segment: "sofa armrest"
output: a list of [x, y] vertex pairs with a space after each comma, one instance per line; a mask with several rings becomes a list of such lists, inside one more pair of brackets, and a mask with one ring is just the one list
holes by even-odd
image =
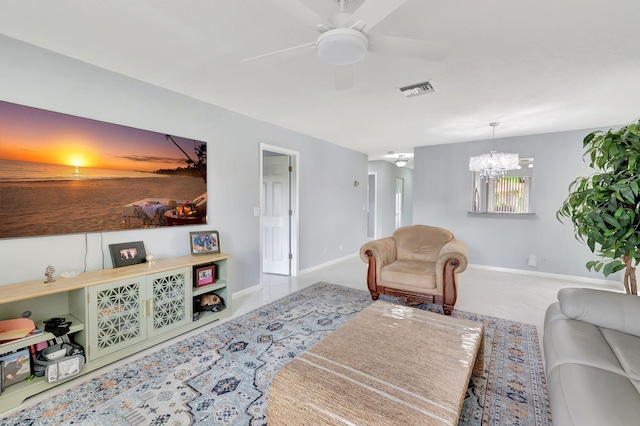
[[617, 292], [582, 288], [563, 288], [558, 293], [558, 299], [563, 314], [569, 318], [586, 322], [602, 328], [607, 328], [640, 337], [640, 297]]

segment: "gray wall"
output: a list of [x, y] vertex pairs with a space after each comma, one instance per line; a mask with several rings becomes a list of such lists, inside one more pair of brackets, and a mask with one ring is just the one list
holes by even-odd
[[376, 236], [379, 238], [390, 236], [395, 230], [395, 192], [396, 178], [400, 178], [404, 179], [404, 191], [405, 195], [403, 212], [402, 225], [405, 226], [413, 224], [413, 198], [414, 194], [413, 179], [413, 170], [406, 168], [399, 168], [394, 164], [387, 161], [380, 160], [369, 162], [369, 173], [376, 173], [377, 177], [377, 211]]
[[[517, 152], [523, 157], [534, 157], [535, 165], [532, 184], [532, 208], [535, 216], [477, 215], [467, 214], [471, 209], [471, 173], [468, 169], [469, 157], [490, 151], [492, 147], [492, 140], [454, 144], [419, 147], [414, 150], [414, 222], [443, 227], [450, 230], [468, 245], [470, 263], [474, 264], [603, 279], [603, 274], [589, 272], [585, 266], [586, 262], [598, 258], [574, 238], [572, 224], [566, 220], [564, 225], [556, 219], [555, 215], [568, 194], [568, 185], [579, 176], [588, 176], [593, 172], [582, 160], [582, 140], [592, 129], [520, 137], [497, 139], [495, 144], [498, 151]], [[538, 266], [534, 268], [527, 265], [528, 257], [532, 254], [538, 257]]]
[[[0, 100], [208, 142], [209, 228], [219, 230], [223, 250], [234, 255], [232, 275], [235, 291], [259, 284], [259, 218], [253, 216], [253, 208], [259, 206], [259, 146], [261, 142], [300, 152], [300, 237], [299, 268], [303, 270], [357, 251], [366, 237], [366, 184], [354, 188], [353, 181], [367, 182], [367, 159], [365, 155], [263, 122], [29, 45], [0, 35]], [[14, 239], [0, 239], [1, 285], [43, 278], [46, 265], [53, 265], [58, 272], [74, 269], [83, 270], [86, 246], [87, 271], [112, 267], [107, 245], [114, 243], [143, 240], [148, 251], [160, 258], [188, 255], [188, 233], [193, 227], [159, 229]]]

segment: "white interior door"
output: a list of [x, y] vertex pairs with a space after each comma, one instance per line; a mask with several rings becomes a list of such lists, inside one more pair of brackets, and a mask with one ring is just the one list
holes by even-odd
[[291, 270], [290, 248], [291, 240], [291, 202], [290, 189], [291, 185], [290, 156], [282, 154], [266, 152], [263, 158], [263, 198], [264, 202], [262, 223], [263, 237], [263, 272], [277, 274], [289, 275]]

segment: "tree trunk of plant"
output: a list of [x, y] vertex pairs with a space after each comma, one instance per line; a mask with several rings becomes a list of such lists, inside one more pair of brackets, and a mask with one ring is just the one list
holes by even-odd
[[632, 264], [632, 259], [630, 259], [628, 255], [624, 255], [623, 260], [626, 266], [625, 270], [624, 281], [625, 290], [627, 294], [637, 295], [637, 287], [636, 276], [635, 272], [636, 268]]

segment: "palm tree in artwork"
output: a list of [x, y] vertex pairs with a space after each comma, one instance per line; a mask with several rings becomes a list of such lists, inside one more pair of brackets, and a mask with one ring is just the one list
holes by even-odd
[[166, 139], [171, 141], [187, 158], [186, 162], [189, 168], [193, 168], [200, 174], [206, 184], [207, 180], [207, 172], [206, 163], [207, 157], [206, 144], [202, 143], [200, 144], [196, 144], [194, 148], [197, 161], [193, 160], [188, 153], [183, 150], [176, 142], [171, 135], [165, 135]]

